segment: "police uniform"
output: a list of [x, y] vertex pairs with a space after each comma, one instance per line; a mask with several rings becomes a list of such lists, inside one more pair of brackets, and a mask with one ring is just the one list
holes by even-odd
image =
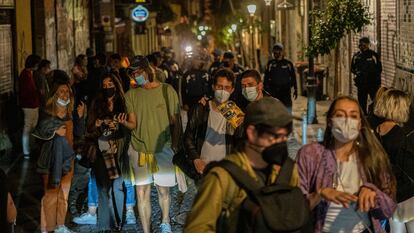
[[296, 92], [297, 88], [296, 75], [293, 63], [288, 60], [284, 58], [280, 60], [274, 59], [270, 60], [267, 65], [264, 78], [264, 89], [272, 96], [278, 99], [288, 108], [292, 107], [291, 90], [293, 86]]
[[354, 54], [352, 61], [351, 70], [355, 76], [354, 81], [356, 86], [358, 90], [358, 100], [365, 114], [367, 107], [367, 102], [368, 94], [373, 101], [376, 94], [381, 84], [381, 78], [382, 66], [380, 61], [379, 56], [375, 51], [369, 49], [365, 51], [360, 51]]
[[184, 79], [182, 84], [183, 94], [182, 92], [183, 99], [183, 103], [191, 108], [195, 104], [197, 104], [200, 99], [204, 96], [208, 96], [212, 95], [211, 80], [209, 74], [204, 70], [199, 70], [193, 69], [184, 75]]

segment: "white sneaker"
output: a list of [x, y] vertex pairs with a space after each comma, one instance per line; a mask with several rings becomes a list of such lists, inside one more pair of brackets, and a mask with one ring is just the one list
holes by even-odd
[[66, 226], [62, 225], [60, 226], [56, 229], [55, 229], [54, 233], [75, 233], [75, 232], [67, 228]]
[[88, 212], [87, 212], [78, 217], [73, 218], [73, 222], [79, 225], [83, 225], [87, 224], [96, 225], [97, 221], [97, 217], [95, 213], [95, 215], [93, 215]]
[[135, 215], [134, 210], [127, 210], [126, 215], [126, 224], [128, 225], [132, 224], [136, 224], [136, 219]]
[[172, 233], [171, 226], [169, 223], [163, 223], [160, 225], [161, 231], [161, 233]]

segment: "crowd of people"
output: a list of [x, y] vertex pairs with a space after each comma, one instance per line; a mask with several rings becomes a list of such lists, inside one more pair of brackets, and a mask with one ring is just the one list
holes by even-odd
[[[24, 113], [24, 124], [22, 138], [22, 151], [25, 159], [36, 158], [38, 171], [42, 178], [44, 192], [41, 202], [40, 231], [45, 232], [67, 233], [74, 232], [64, 225], [68, 209], [75, 211], [72, 221], [77, 224], [95, 224], [100, 233], [121, 230], [125, 224], [135, 224], [137, 212], [144, 233], [151, 233], [151, 185], [156, 187], [159, 205], [162, 211], [160, 230], [164, 233], [172, 232], [170, 223], [171, 187], [184, 185], [185, 180], [177, 178], [183, 174], [196, 181], [197, 193], [183, 232], [370, 232], [414, 233], [414, 149], [411, 99], [406, 93], [393, 89], [379, 88], [377, 81], [380, 63], [373, 52], [367, 52], [366, 39], [361, 39], [361, 52], [353, 60], [352, 70], [356, 76], [360, 102], [349, 95], [338, 97], [332, 103], [326, 115], [327, 123], [323, 142], [305, 145], [298, 151], [296, 162], [289, 158], [287, 141], [293, 130], [292, 99], [297, 97], [296, 71], [293, 63], [284, 58], [283, 45], [277, 43], [273, 48], [273, 58], [268, 62], [263, 75], [257, 70], [244, 68], [237, 64], [235, 54], [215, 49], [212, 54], [214, 58], [211, 64], [203, 53], [195, 53], [186, 67], [181, 67], [174, 59], [173, 50], [166, 48], [145, 56], [135, 56], [129, 59], [113, 53], [109, 58], [88, 48], [86, 55], [78, 55], [70, 75], [61, 70], [51, 70], [51, 62], [30, 54], [19, 78], [19, 103]], [[16, 211], [10, 194], [7, 190], [0, 196], [8, 205], [0, 210], [2, 225], [16, 221]], [[87, 189], [88, 212], [79, 214], [75, 207], [80, 191]], [[30, 135], [37, 139], [37, 148], [31, 148]], [[366, 99], [369, 93], [374, 103], [367, 109]], [[89, 177], [87, 185], [78, 181], [85, 176]], [[376, 88], [366, 89], [373, 81]], [[183, 125], [182, 116], [188, 119]]]

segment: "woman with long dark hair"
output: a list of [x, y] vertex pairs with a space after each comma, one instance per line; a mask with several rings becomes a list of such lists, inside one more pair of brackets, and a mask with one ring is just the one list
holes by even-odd
[[99, 204], [97, 221], [98, 225], [98, 229], [104, 232], [109, 231], [113, 228], [121, 228], [124, 202], [123, 177], [130, 178], [129, 172], [128, 157], [126, 148], [128, 148], [128, 137], [129, 133], [125, 127], [118, 123], [118, 118], [125, 114], [126, 109], [123, 89], [118, 79], [112, 74], [108, 74], [103, 77], [100, 91], [92, 102], [88, 114], [86, 138], [88, 151], [88, 157], [92, 164], [92, 174], [96, 179], [98, 190], [98, 200]]
[[396, 206], [394, 199], [396, 191], [396, 182], [392, 172], [390, 162], [386, 153], [370, 128], [357, 101], [353, 97], [344, 96], [336, 99], [331, 105], [327, 114], [327, 124], [323, 144], [316, 143], [304, 146], [298, 153], [298, 164], [301, 188], [308, 199], [313, 212], [315, 224], [314, 226], [315, 232], [350, 232], [354, 233], [369, 232], [381, 233], [386, 232], [380, 224], [392, 216]]

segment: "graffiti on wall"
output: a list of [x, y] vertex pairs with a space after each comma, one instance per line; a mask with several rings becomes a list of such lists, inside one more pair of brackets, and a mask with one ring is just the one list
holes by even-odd
[[394, 87], [399, 89], [408, 93], [414, 98], [414, 37], [412, 37], [412, 33], [414, 33], [414, 0], [399, 0], [398, 3], [398, 27], [397, 52], [396, 63], [397, 65], [395, 78], [394, 83]]
[[412, 72], [406, 71], [402, 69], [397, 68], [396, 73], [396, 75], [393, 86], [394, 87], [409, 94], [413, 99], [414, 97], [414, 73]]
[[74, 27], [75, 33], [75, 55], [84, 54], [86, 50], [89, 46], [89, 16], [88, 18], [89, 11], [88, 13], [89, 5], [88, 0], [77, 0], [75, 1], [74, 2], [74, 12], [73, 17], [75, 28]]
[[61, 69], [69, 72], [74, 64], [75, 56], [81, 53], [85, 53], [86, 48], [89, 46], [89, 23], [88, 0], [44, 0], [45, 10], [46, 57], [52, 62], [52, 67]]

